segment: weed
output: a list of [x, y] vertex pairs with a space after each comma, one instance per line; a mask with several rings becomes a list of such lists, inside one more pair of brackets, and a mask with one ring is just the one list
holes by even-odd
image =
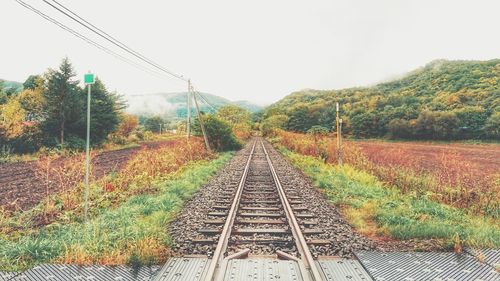
[[[348, 164], [359, 170], [366, 170], [388, 185], [396, 187], [405, 194], [409, 194], [419, 197], [425, 197], [459, 208], [465, 209], [472, 214], [484, 214], [497, 219], [500, 215], [500, 173], [493, 171], [483, 173], [477, 163], [470, 161], [457, 152], [432, 152], [422, 155], [415, 153], [411, 145], [404, 146], [374, 145], [372, 141], [367, 145], [360, 146], [355, 142], [346, 141], [343, 146], [344, 163]], [[336, 163], [337, 150], [333, 135], [324, 135], [314, 136], [277, 130], [273, 141], [286, 148], [297, 153], [324, 159], [329, 163]]]
[[325, 163], [320, 159], [310, 156], [304, 156], [281, 148], [281, 152], [298, 168], [311, 178], [318, 187], [324, 190], [325, 195], [329, 201], [342, 207], [344, 213], [350, 222], [361, 232], [367, 235], [388, 235], [400, 239], [441, 239], [446, 247], [452, 247], [455, 243], [455, 238], [458, 234], [461, 245], [485, 247], [500, 247], [500, 225], [497, 219], [468, 214], [464, 210], [446, 205], [432, 200], [428, 194], [420, 195], [412, 193], [405, 193], [387, 183], [382, 183], [376, 177], [347, 164], [341, 166]]
[[[211, 162], [196, 158], [200, 157], [186, 150], [183, 159], [193, 159], [168, 176], [162, 175], [163, 180], [154, 180], [142, 177], [140, 173], [136, 173], [142, 183], [144, 179], [151, 184], [150, 188], [157, 192], [146, 194], [137, 194], [124, 198], [120, 198], [120, 204], [114, 204], [114, 208], [103, 208], [93, 214], [87, 224], [74, 220], [67, 223], [55, 223], [36, 229], [31, 229], [19, 235], [12, 233], [7, 236], [0, 236], [0, 270], [20, 270], [37, 264], [49, 262], [64, 263], [91, 264], [97, 263], [110, 265], [123, 264], [131, 264], [140, 265], [164, 262], [170, 254], [168, 247], [169, 238], [166, 228], [167, 224], [181, 208], [184, 202], [219, 169], [229, 160], [231, 153], [224, 153]], [[92, 199], [93, 204], [98, 204], [97, 196]], [[126, 191], [130, 189], [125, 186], [121, 186]], [[93, 191], [98, 192], [96, 185]], [[142, 189], [138, 185], [134, 188]]]

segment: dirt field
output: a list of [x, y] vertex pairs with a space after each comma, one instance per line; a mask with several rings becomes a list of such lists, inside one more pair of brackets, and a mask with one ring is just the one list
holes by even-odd
[[[0, 164], [0, 206], [10, 211], [18, 209], [26, 210], [36, 205], [41, 200], [47, 196], [47, 190], [43, 180], [37, 172], [37, 161], [24, 162], [5, 164]], [[174, 144], [175, 140], [163, 141], [144, 143], [140, 147], [130, 148], [112, 151], [106, 151], [96, 155], [93, 161], [94, 174], [95, 178], [100, 178], [113, 171], [119, 171], [136, 152], [145, 147], [152, 148]], [[55, 166], [60, 165], [66, 159], [56, 159], [53, 164]], [[50, 194], [60, 192], [55, 187], [49, 190]], [[59, 175], [51, 175], [55, 177]]]
[[[494, 144], [468, 145], [470, 144], [446, 144], [424, 143], [402, 142], [359, 141], [353, 143], [362, 148], [363, 152], [368, 156], [371, 161], [377, 163], [383, 160], [388, 161], [397, 161], [398, 163], [411, 163], [419, 166], [427, 170], [431, 170], [442, 164], [446, 157], [456, 159], [468, 164], [469, 171], [479, 176], [483, 175], [490, 176], [495, 173], [500, 173], [500, 145]], [[387, 152], [395, 153], [398, 157], [390, 158]], [[397, 159], [400, 156], [405, 156], [407, 159]]]

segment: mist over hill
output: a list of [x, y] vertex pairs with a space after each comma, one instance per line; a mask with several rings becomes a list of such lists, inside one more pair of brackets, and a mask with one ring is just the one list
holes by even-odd
[[10, 91], [14, 92], [18, 92], [22, 91], [23, 87], [23, 84], [19, 82], [6, 80], [0, 78], [0, 87], [2, 87], [2, 90], [6, 92], [10, 92]]
[[[177, 92], [175, 93], [161, 93], [127, 96], [128, 104], [127, 112], [138, 115], [158, 115], [169, 118], [184, 118], [187, 114], [187, 92]], [[198, 98], [198, 102], [201, 111], [213, 113], [219, 107], [230, 104], [237, 105], [250, 111], [251, 112], [256, 112], [262, 109], [262, 107], [247, 101], [231, 101], [225, 98], [206, 93], [201, 93], [203, 98]], [[194, 101], [192, 111], [194, 111]]]

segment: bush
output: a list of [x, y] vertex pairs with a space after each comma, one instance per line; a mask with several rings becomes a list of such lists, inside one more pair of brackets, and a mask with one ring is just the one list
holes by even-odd
[[412, 128], [409, 121], [397, 118], [392, 120], [388, 122], [388, 128], [389, 136], [394, 139], [407, 139], [412, 137]]
[[81, 150], [85, 149], [86, 145], [86, 140], [74, 135], [68, 135], [65, 140], [63, 147], [64, 149], [75, 150]]
[[[236, 138], [233, 133], [230, 124], [226, 121], [220, 119], [213, 115], [204, 115], [203, 120], [208, 140], [211, 148], [217, 151], [223, 151], [236, 150], [241, 148], [241, 145]], [[196, 135], [202, 135], [202, 133], [199, 122], [197, 118], [193, 126], [193, 130]]]
[[163, 126], [164, 126], [165, 120], [164, 120], [159, 116], [156, 116], [148, 118], [144, 121], [144, 129], [147, 131], [153, 132], [157, 133], [160, 132], [160, 127]]

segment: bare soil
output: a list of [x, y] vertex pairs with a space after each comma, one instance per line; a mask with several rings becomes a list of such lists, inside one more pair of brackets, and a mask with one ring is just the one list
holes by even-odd
[[[37, 161], [29, 161], [14, 163], [0, 164], [0, 206], [8, 211], [23, 210], [27, 210], [36, 205], [48, 195], [44, 182], [37, 172]], [[145, 143], [138, 147], [102, 152], [95, 156], [93, 163], [94, 179], [98, 179], [112, 172], [121, 170], [126, 164], [129, 159], [142, 149], [147, 148], [154, 148], [171, 145], [177, 141], [170, 140], [168, 141], [161, 141]], [[54, 161], [53, 165], [61, 165], [68, 158], [60, 158]], [[61, 191], [51, 187], [49, 190], [49, 195]]]

